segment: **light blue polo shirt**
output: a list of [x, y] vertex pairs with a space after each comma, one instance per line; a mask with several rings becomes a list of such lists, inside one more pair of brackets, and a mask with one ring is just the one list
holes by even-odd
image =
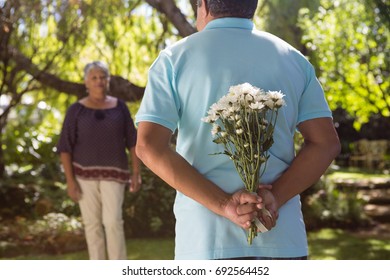
[[[236, 18], [224, 18], [211, 21], [204, 30], [183, 39], [162, 51], [150, 69], [148, 82], [143, 100], [136, 117], [136, 122], [153, 122], [166, 127], [172, 131], [178, 130], [177, 151], [195, 168], [227, 192], [231, 194], [244, 186], [231, 161], [226, 155], [210, 155], [223, 150], [223, 146], [213, 143], [210, 124], [202, 122], [201, 118], [205, 116], [210, 106], [227, 93], [230, 86], [248, 82], [265, 90], [282, 91], [285, 95], [286, 106], [281, 109], [274, 134], [274, 143], [270, 150], [270, 156], [265, 173], [261, 179], [262, 183], [271, 183], [288, 168], [295, 156], [293, 136], [299, 123], [310, 119], [322, 117], [331, 117], [331, 112], [324, 97], [324, 93], [315, 75], [314, 69], [301, 53], [280, 39], [270, 34], [256, 30], [251, 20]], [[176, 221], [176, 236], [175, 259], [214, 259], [250, 256], [279, 257], [296, 257], [309, 255], [299, 195], [293, 198], [280, 208], [279, 217], [275, 228], [256, 237], [252, 245], [248, 246], [245, 231], [228, 220], [215, 214], [178, 191], [174, 206]]]

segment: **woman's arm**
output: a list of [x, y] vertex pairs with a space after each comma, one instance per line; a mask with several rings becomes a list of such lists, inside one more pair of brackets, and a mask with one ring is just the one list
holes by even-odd
[[140, 160], [136, 154], [135, 150], [135, 146], [130, 149], [130, 153], [132, 165], [132, 173], [131, 180], [129, 188], [130, 193], [131, 192], [136, 192], [140, 189], [142, 182], [142, 180], [140, 170], [141, 161]]
[[72, 157], [70, 153], [61, 152], [60, 154], [60, 158], [63, 166], [67, 184], [67, 192], [69, 196], [73, 201], [77, 202], [81, 199], [81, 195], [82, 195], [81, 189], [74, 175], [72, 163]]

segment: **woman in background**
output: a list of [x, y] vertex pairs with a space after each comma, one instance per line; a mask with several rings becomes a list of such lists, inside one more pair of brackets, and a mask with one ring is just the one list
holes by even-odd
[[[86, 65], [84, 71], [84, 80], [88, 95], [69, 107], [66, 114], [57, 148], [65, 172], [68, 194], [72, 200], [79, 203], [84, 226], [89, 255], [90, 259], [106, 259], [106, 250], [110, 259], [127, 259], [122, 213], [125, 186], [130, 183], [129, 191], [134, 192], [139, 190], [141, 185], [140, 168], [140, 162], [135, 153], [135, 148], [137, 133], [131, 115], [125, 103], [121, 100], [109, 95], [109, 86], [110, 74], [107, 66], [99, 60]], [[130, 174], [126, 148], [130, 151], [132, 166], [132, 173]]]

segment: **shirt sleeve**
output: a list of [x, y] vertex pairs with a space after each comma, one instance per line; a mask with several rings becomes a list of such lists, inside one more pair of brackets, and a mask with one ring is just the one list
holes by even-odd
[[176, 130], [180, 114], [180, 102], [176, 92], [175, 81], [176, 76], [169, 56], [169, 52], [162, 51], [149, 70], [148, 79], [148, 83], [146, 87], [144, 96], [140, 106], [140, 108], [136, 115], [136, 124], [143, 121], [157, 123], [169, 129], [173, 132]]
[[57, 149], [57, 153], [61, 153], [63, 152], [72, 154], [74, 146], [77, 140], [77, 115], [79, 111], [80, 107], [77, 102], [68, 108], [68, 109], [65, 116], [60, 136], [59, 140], [56, 147]]
[[118, 100], [122, 109], [124, 115], [125, 125], [125, 139], [126, 147], [129, 149], [135, 146], [136, 145], [137, 135], [137, 131], [135, 127], [134, 123], [129, 110], [125, 103], [121, 100]]
[[311, 119], [325, 117], [332, 117], [332, 113], [325, 98], [325, 95], [321, 85], [316, 76], [314, 68], [311, 64], [307, 64], [309, 65], [307, 71], [306, 77], [307, 81], [305, 89], [300, 99], [299, 104], [299, 108], [298, 123]]

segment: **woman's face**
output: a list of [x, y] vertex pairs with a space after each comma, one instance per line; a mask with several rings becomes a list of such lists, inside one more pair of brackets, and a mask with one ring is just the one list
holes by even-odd
[[91, 69], [88, 73], [85, 78], [85, 85], [89, 93], [104, 93], [108, 90], [109, 82], [109, 77], [101, 70], [97, 68], [93, 69]]

